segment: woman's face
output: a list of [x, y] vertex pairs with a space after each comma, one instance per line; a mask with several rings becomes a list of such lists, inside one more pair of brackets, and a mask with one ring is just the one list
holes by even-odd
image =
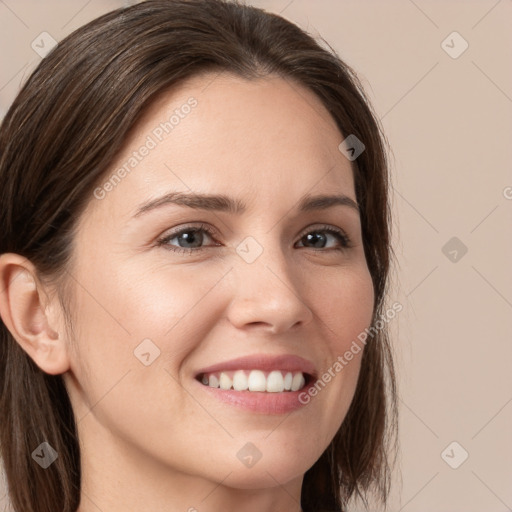
[[[76, 415], [83, 453], [92, 468], [117, 463], [123, 472], [131, 465], [146, 476], [170, 473], [194, 476], [240, 488], [262, 488], [299, 480], [326, 448], [343, 421], [355, 391], [362, 351], [335, 372], [334, 366], [371, 322], [374, 294], [364, 253], [351, 164], [337, 148], [344, 138], [316, 95], [277, 76], [250, 81], [224, 74], [196, 77], [158, 99], [145, 114], [111, 169], [98, 186], [79, 223], [70, 278], [75, 291], [75, 344], [69, 344], [69, 371], [64, 376]], [[330, 378], [313, 397], [304, 392], [331, 369]], [[315, 196], [340, 196], [340, 201], [312, 201]]]

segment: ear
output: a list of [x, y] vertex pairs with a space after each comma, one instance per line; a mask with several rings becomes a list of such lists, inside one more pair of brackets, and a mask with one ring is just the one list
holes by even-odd
[[43, 372], [54, 375], [66, 372], [69, 368], [69, 362], [64, 330], [53, 324], [64, 325], [61, 308], [56, 304], [57, 298], [50, 302], [47, 292], [37, 277], [36, 269], [30, 261], [20, 255], [12, 253], [5, 253], [0, 256], [0, 315], [4, 323], [17, 342]]

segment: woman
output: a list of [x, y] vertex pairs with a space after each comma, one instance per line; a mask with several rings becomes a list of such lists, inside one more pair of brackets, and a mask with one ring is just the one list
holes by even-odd
[[25, 84], [3, 121], [0, 134], [1, 413], [0, 441], [11, 501], [16, 512], [156, 510], [345, 511], [350, 497], [376, 492], [385, 504], [389, 483], [389, 442], [396, 429], [395, 380], [383, 314], [390, 255], [386, 160], [381, 132], [355, 75], [342, 61], [289, 21], [255, 8], [220, 0], [152, 0], [100, 17], [67, 37], [44, 59]]

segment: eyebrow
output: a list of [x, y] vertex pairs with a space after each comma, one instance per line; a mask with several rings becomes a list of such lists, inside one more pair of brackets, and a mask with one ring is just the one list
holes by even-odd
[[[199, 210], [226, 212], [239, 215], [245, 212], [247, 208], [245, 203], [240, 200], [231, 198], [222, 194], [207, 194], [175, 192], [170, 192], [158, 198], [143, 203], [137, 210], [133, 217], [137, 217], [166, 205], [173, 204]], [[346, 206], [354, 210], [359, 213], [359, 206], [353, 199], [345, 195], [305, 195], [299, 201], [297, 208], [299, 212], [307, 212], [319, 210], [324, 210], [336, 206]]]

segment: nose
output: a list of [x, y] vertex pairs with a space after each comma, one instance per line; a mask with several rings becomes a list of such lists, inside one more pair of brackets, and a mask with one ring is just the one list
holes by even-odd
[[230, 273], [233, 289], [233, 297], [228, 310], [228, 318], [235, 327], [242, 329], [258, 327], [272, 334], [276, 334], [308, 324], [313, 319], [313, 314], [306, 302], [308, 298], [303, 295], [307, 285], [300, 277], [304, 275], [299, 268], [293, 268], [293, 264], [286, 256], [281, 249], [268, 249], [268, 245], [254, 262], [249, 263], [242, 258], [237, 259], [234, 270]]

